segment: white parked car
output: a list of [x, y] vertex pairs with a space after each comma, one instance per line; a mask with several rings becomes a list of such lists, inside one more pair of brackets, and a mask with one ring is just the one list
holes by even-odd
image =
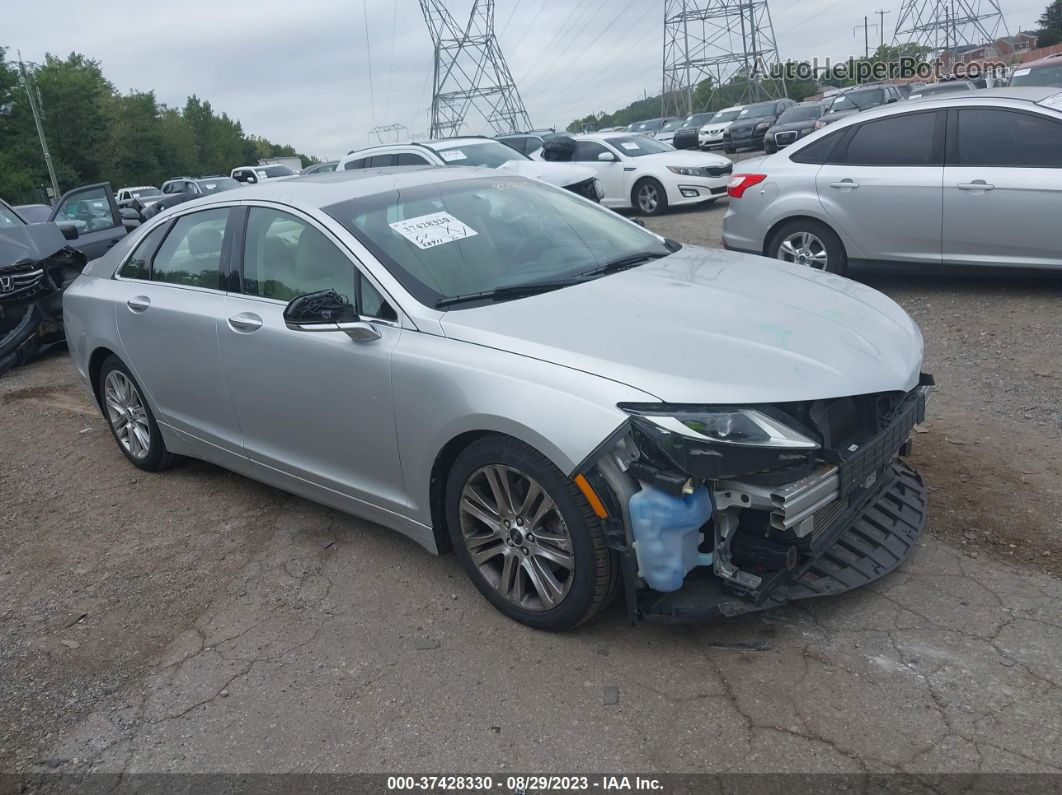
[[130, 204], [135, 200], [139, 200], [140, 204], [145, 207], [150, 205], [158, 201], [162, 198], [162, 193], [157, 187], [151, 186], [136, 186], [134, 187], [125, 187], [118, 190], [115, 197], [119, 206], [124, 206]]
[[735, 106], [718, 111], [699, 131], [698, 143], [701, 149], [708, 149], [723, 146], [723, 137], [726, 130], [742, 111], [745, 106]]
[[604, 194], [593, 169], [565, 162], [548, 162], [532, 159], [512, 147], [491, 138], [473, 136], [467, 137], [378, 146], [352, 152], [340, 160], [337, 170], [347, 170], [396, 166], [474, 166], [495, 168], [564, 188], [595, 202], [601, 201]]
[[604, 191], [603, 205], [613, 208], [634, 208], [645, 215], [656, 215], [673, 206], [711, 202], [725, 194], [733, 166], [731, 161], [721, 156], [689, 150], [676, 150], [671, 145], [652, 138], [627, 132], [588, 134], [575, 137], [576, 145], [573, 161], [593, 168]]
[[273, 179], [295, 176], [296, 172], [287, 166], [279, 164], [274, 165], [238, 167], [232, 170], [230, 176], [239, 182], [247, 184], [255, 184]]

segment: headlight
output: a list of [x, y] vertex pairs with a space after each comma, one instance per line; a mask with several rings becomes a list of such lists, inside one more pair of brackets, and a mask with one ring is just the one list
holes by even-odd
[[813, 450], [819, 447], [816, 442], [778, 421], [755, 409], [742, 409], [720, 408], [663, 409], [659, 407], [626, 405], [621, 407], [629, 413], [646, 418], [664, 430], [711, 442], [746, 447], [762, 447], [801, 450]]
[[815, 122], [814, 130], [824, 129], [828, 124], [823, 120], [819, 120]]
[[667, 166], [668, 170], [672, 173], [679, 175], [693, 177], [701, 177], [706, 176], [704, 169], [697, 167], [687, 167]]
[[756, 130], [762, 130], [760, 129], [766, 130], [771, 126], [771, 122], [761, 122], [756, 125]]

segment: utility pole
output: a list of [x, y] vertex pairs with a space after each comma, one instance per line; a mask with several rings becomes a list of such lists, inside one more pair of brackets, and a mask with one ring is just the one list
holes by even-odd
[[885, 15], [893, 13], [889, 10], [882, 9], [875, 12], [879, 17], [880, 22], [879, 26], [880, 38], [880, 45], [883, 49], [885, 45], [885, 30], [884, 19]]
[[35, 123], [52, 187], [53, 195], [53, 200], [58, 200], [60, 194], [57, 180], [46, 138], [38, 102], [36, 86], [32, 83], [31, 78], [22, 60], [20, 51], [18, 51], [19, 69]]
[[860, 27], [864, 28], [865, 48], [865, 57], [868, 61], [870, 56], [869, 51], [869, 16], [864, 16], [864, 24], [861, 26], [857, 25], [853, 27], [853, 36]]

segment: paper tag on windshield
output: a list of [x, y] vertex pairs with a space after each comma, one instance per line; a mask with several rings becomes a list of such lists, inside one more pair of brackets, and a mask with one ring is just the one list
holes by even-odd
[[1027, 68], [1022, 68], [1024, 69], [1019, 69], [1014, 72], [1012, 76], [1015, 77], [1022, 77], [1031, 73], [1031, 69]]
[[476, 232], [448, 213], [441, 212], [392, 223], [390, 227], [422, 249], [429, 249], [440, 245], [475, 236]]
[[209, 190], [212, 190], [216, 188], [216, 183], [205, 183], [205, 188]]
[[626, 150], [631, 151], [637, 150], [641, 147], [636, 143], [630, 142], [621, 142], [621, 147]]
[[456, 149], [452, 150], [444, 150], [439, 153], [443, 160], [447, 162], [452, 162], [466, 160], [467, 156], [463, 151]]

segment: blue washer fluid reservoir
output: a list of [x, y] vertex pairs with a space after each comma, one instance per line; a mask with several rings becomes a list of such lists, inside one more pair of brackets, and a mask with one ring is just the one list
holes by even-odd
[[675, 497], [655, 487], [642, 483], [642, 490], [631, 497], [629, 505], [636, 553], [641, 575], [652, 589], [663, 592], [672, 592], [680, 589], [686, 574], [697, 565], [711, 565], [713, 556], [699, 553], [700, 530], [711, 516], [711, 500], [707, 489], [702, 486], [689, 496]]

